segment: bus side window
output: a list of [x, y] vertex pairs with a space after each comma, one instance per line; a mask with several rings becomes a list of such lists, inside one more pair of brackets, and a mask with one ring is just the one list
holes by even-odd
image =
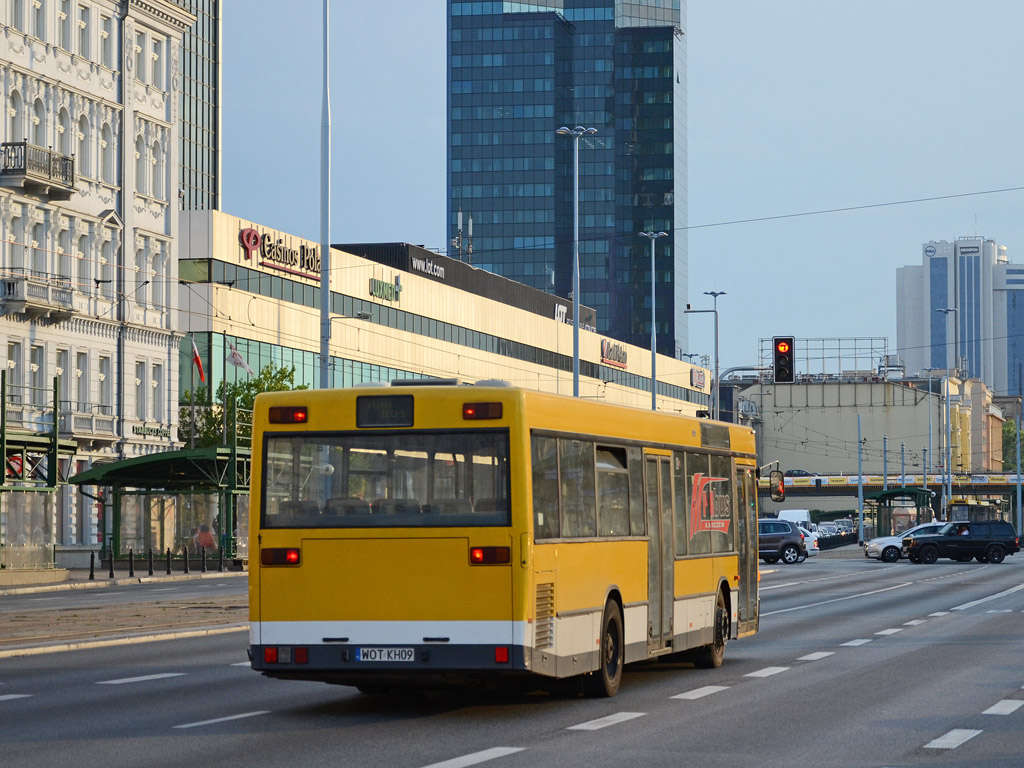
[[[557, 443], [555, 438], [549, 437], [533, 436], [531, 442], [533, 510], [534, 514], [534, 535], [536, 539], [557, 538], [559, 534], [559, 513]], [[477, 503], [477, 510], [481, 509], [481, 503]]]

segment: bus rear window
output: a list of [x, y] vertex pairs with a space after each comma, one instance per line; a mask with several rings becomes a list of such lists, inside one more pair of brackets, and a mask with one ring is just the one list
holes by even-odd
[[324, 433], [269, 434], [265, 436], [261, 520], [264, 528], [302, 528], [508, 526], [511, 520], [509, 497], [508, 430], [474, 430], [450, 432]]

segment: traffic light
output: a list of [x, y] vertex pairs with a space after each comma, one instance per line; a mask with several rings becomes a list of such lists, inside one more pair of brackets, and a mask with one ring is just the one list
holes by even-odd
[[794, 337], [773, 337], [773, 371], [775, 383], [793, 383], [795, 379], [795, 362]]

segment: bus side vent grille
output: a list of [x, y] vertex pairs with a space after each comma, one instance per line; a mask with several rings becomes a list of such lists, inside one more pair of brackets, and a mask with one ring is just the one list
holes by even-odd
[[534, 647], [538, 649], [549, 648], [553, 647], [555, 605], [554, 596], [554, 583], [537, 584], [536, 601], [536, 610]]

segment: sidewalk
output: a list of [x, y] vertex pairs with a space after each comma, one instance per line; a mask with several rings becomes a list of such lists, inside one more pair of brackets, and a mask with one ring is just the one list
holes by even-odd
[[148, 564], [135, 568], [133, 577], [127, 569], [117, 569], [111, 579], [108, 568], [94, 570], [94, 578], [90, 579], [90, 571], [86, 569], [10, 570], [0, 570], [0, 596], [85, 589], [99, 589], [115, 586], [200, 579], [246, 577], [248, 572], [235, 570], [216, 571], [216, 563], [204, 573], [193, 567], [188, 574], [175, 570], [169, 576], [164, 568], [154, 568], [153, 576], [149, 576]]

